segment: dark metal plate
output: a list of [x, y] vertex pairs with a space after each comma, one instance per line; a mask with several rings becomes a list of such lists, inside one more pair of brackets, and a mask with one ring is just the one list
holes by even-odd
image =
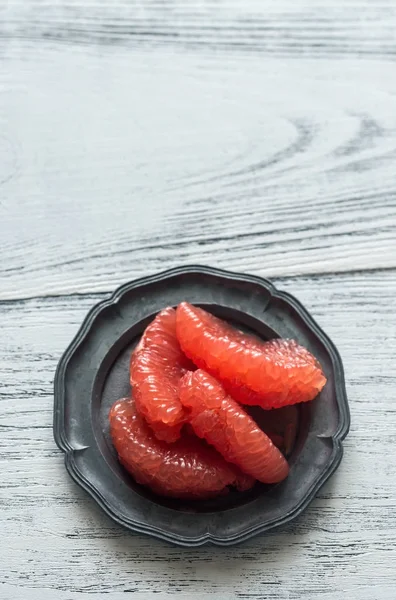
[[[146, 533], [180, 545], [195, 546], [209, 542], [219, 545], [230, 545], [289, 521], [301, 513], [322, 485], [336, 469], [342, 457], [342, 441], [348, 432], [350, 420], [341, 360], [336, 348], [300, 303], [291, 295], [277, 290], [269, 281], [256, 277], [197, 266], [175, 269], [126, 284], [117, 290], [110, 298], [94, 307], [86, 317], [78, 334], [60, 360], [55, 378], [54, 435], [57, 444], [65, 453], [66, 468], [74, 480], [85, 489], [115, 521], [134, 531]], [[298, 437], [290, 460], [291, 470], [288, 479], [275, 486], [256, 485], [253, 490], [244, 493], [234, 492], [225, 497], [207, 502], [179, 502], [158, 497], [134, 482], [118, 462], [109, 437], [107, 416], [111, 403], [130, 393], [128, 365], [130, 353], [146, 326], [163, 307], [176, 305], [183, 300], [199, 305], [246, 330], [252, 331], [265, 339], [273, 337], [292, 337], [309, 349], [320, 361], [328, 381], [320, 395], [311, 403], [300, 407], [300, 424]]]

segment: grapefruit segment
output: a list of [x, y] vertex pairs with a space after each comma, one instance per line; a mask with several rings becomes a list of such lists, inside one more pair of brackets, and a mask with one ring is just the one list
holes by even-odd
[[192, 367], [191, 363], [183, 353], [176, 337], [176, 311], [172, 308], [167, 308], [160, 312], [146, 329], [138, 345], [132, 355], [130, 366], [130, 380], [137, 409], [144, 417], [150, 425], [158, 438], [172, 443], [180, 436], [181, 429], [186, 419], [185, 411], [179, 400], [178, 389], [180, 378]]
[[264, 408], [269, 409], [311, 400], [316, 396], [326, 383], [326, 379], [318, 362], [308, 350], [293, 340], [276, 339], [265, 342], [244, 334], [202, 309], [183, 302], [177, 307], [176, 326], [177, 337], [184, 352], [198, 367], [204, 369], [221, 381], [231, 395], [241, 403], [258, 405]]
[[154, 492], [166, 496], [187, 499], [209, 498], [228, 492], [228, 486], [234, 486], [240, 490], [246, 490], [253, 486], [254, 479], [244, 474], [235, 466], [226, 462], [220, 454], [195, 437], [184, 434], [182, 438], [171, 445], [157, 439], [143, 418], [139, 415], [134, 401], [130, 399], [118, 400], [112, 407], [109, 415], [111, 436], [120, 461], [138, 483], [149, 486]]
[[289, 469], [287, 461], [270, 439], [256, 424], [240, 405], [228, 396], [221, 384], [209, 374], [200, 369], [194, 372], [189, 372], [182, 378], [180, 386], [180, 400], [189, 411], [189, 420], [196, 434], [215, 447], [224, 457], [228, 461], [237, 465], [241, 470], [264, 483], [274, 483], [282, 481], [288, 475]]

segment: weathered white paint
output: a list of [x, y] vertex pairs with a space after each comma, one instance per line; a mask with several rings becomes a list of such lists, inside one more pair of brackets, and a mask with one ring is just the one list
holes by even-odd
[[[11, 0], [0, 5], [0, 489], [0, 600], [121, 600], [129, 590], [135, 600], [178, 597], [188, 600], [215, 598], [289, 600], [395, 600], [396, 539], [395, 374], [396, 315], [396, 8], [394, 2], [359, 0], [312, 2], [278, 0], [160, 2]], [[341, 467], [305, 514], [292, 525], [234, 548], [178, 549], [146, 537], [132, 535], [115, 526], [68, 477], [52, 437], [52, 383], [56, 364], [90, 306], [124, 281], [176, 265], [199, 262], [273, 277], [278, 286], [298, 295], [337, 344], [344, 361], [353, 422]]]
[[327, 600], [341, 600], [346, 590], [351, 599], [393, 598], [396, 528], [395, 507], [396, 487], [396, 459], [394, 454], [396, 415], [394, 403], [395, 376], [392, 365], [396, 340], [396, 273], [384, 273], [328, 276], [288, 279], [276, 283], [299, 297], [336, 342], [344, 360], [352, 417], [352, 430], [345, 444], [345, 456], [338, 472], [323, 489], [308, 511], [291, 527], [256, 539], [233, 549], [204, 548], [192, 550], [178, 549], [148, 538], [130, 535], [111, 523], [96, 506], [68, 477], [63, 466], [63, 459], [52, 439], [52, 381], [58, 357], [76, 331], [84, 314], [101, 296], [77, 296], [4, 302], [0, 307], [2, 338], [0, 361], [2, 374], [0, 430], [2, 543], [0, 547], [2, 579], [6, 586], [0, 589], [0, 598], [10, 600], [28, 597], [39, 600], [47, 596], [59, 600], [101, 598], [109, 591], [118, 600], [117, 592], [134, 589], [138, 599], [177, 596], [188, 598], [211, 597], [294, 599], [323, 597]]

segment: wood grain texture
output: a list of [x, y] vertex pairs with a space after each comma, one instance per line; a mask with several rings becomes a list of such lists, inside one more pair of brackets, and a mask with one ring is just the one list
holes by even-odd
[[[319, 4], [251, 2], [248, 9], [240, 3], [149, 3], [146, 7], [125, 2], [97, 3], [11, 2], [2, 7], [2, 65], [0, 72], [0, 157], [4, 157], [0, 179], [0, 219], [2, 223], [2, 252], [0, 298], [7, 299], [41, 295], [110, 290], [122, 281], [167, 267], [194, 262], [210, 263], [245, 271], [277, 276], [396, 267], [396, 86], [394, 54], [386, 36], [396, 32], [396, 10], [393, 4], [347, 3], [344, 9], [339, 3], [326, 10]], [[234, 37], [251, 40], [251, 52], [217, 51], [206, 36], [198, 48], [185, 48], [177, 36], [158, 48], [135, 41], [133, 48], [107, 37], [89, 37], [111, 26], [117, 13], [131, 40], [137, 21], [151, 33], [158, 27], [176, 28], [182, 36], [213, 24], [212, 38], [217, 41], [228, 22]], [[289, 17], [307, 38], [305, 50], [281, 58], [269, 50], [263, 53], [258, 40], [268, 37], [259, 29], [255, 38], [244, 32], [241, 21], [256, 27], [258, 16], [272, 21], [281, 44], [289, 41], [281, 26]], [[341, 59], [329, 50], [317, 56], [311, 47], [321, 35], [320, 22], [327, 15], [332, 39], [342, 32], [354, 52], [344, 52]], [[372, 15], [383, 47], [381, 58], [370, 51], [375, 30]], [[368, 50], [357, 57], [353, 31], [362, 30], [359, 46]], [[68, 26], [72, 20], [85, 44], [76, 44]]]
[[[2, 366], [0, 458], [3, 466], [0, 493], [2, 529], [0, 599], [11, 600], [22, 598], [67, 600], [111, 597], [118, 600], [128, 589], [140, 600], [148, 598], [249, 598], [288, 599], [319, 598], [339, 600], [347, 593], [352, 600], [393, 599], [396, 522], [394, 507], [396, 492], [396, 456], [388, 450], [395, 444], [396, 412], [393, 400], [396, 377], [389, 367], [396, 341], [396, 273], [333, 276], [276, 281], [278, 286], [298, 295], [337, 344], [344, 360], [352, 417], [352, 430], [345, 444], [345, 456], [338, 472], [323, 489], [306, 513], [282, 531], [259, 537], [234, 549], [204, 548], [191, 550], [179, 549], [145, 537], [131, 535], [113, 524], [68, 477], [63, 466], [63, 457], [54, 444], [52, 436], [52, 381], [58, 358], [75, 333], [86, 311], [103, 296], [69, 297], [1, 303], [0, 314], [4, 342], [0, 348], [0, 362]], [[375, 340], [368, 339], [367, 331], [375, 332]]]
[[280, 0], [276, 2], [253, 0], [243, 3], [232, 0], [205, 0], [190, 2], [183, 0], [153, 0], [149, 2], [129, 2], [125, 0], [114, 0], [104, 3], [99, 0], [74, 0], [55, 2], [44, 0], [31, 0], [27, 2], [13, 0], [2, 5], [1, 12], [6, 25], [2, 31], [3, 38], [44, 39], [89, 44], [126, 44], [135, 46], [174, 47], [193, 49], [249, 51], [285, 56], [314, 55], [387, 57], [395, 54], [395, 30], [396, 8], [393, 0], [341, 0], [304, 2], [300, 0]]
[[[396, 459], [393, 451], [396, 427], [394, 354], [396, 330], [396, 8], [394, 0], [293, 0], [190, 0], [107, 1], [91, 0], [10, 0], [0, 3], [0, 465], [0, 600], [121, 600], [129, 595], [138, 600], [159, 598], [261, 600], [395, 600], [396, 518]], [[353, 424], [341, 467], [303, 516], [290, 526], [231, 549], [209, 548], [183, 550], [120, 530], [68, 477], [52, 437], [52, 383], [56, 364], [90, 306], [125, 281], [179, 264], [202, 263], [273, 277], [277, 285], [299, 296], [338, 346], [344, 360]]]

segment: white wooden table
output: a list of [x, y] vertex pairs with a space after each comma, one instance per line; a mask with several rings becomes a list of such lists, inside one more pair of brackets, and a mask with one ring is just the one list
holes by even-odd
[[[396, 600], [396, 370], [396, 5], [394, 0], [276, 0], [147, 0], [141, 3], [125, 0], [2, 0], [0, 8], [0, 600], [150, 600], [159, 599]], [[268, 276], [303, 302], [335, 342], [343, 356], [353, 424], [340, 468], [303, 516], [290, 526], [231, 549], [212, 548], [181, 549], [121, 530], [69, 479], [52, 435], [53, 378], [57, 362], [90, 307], [124, 281], [187, 262], [206, 264]]]

